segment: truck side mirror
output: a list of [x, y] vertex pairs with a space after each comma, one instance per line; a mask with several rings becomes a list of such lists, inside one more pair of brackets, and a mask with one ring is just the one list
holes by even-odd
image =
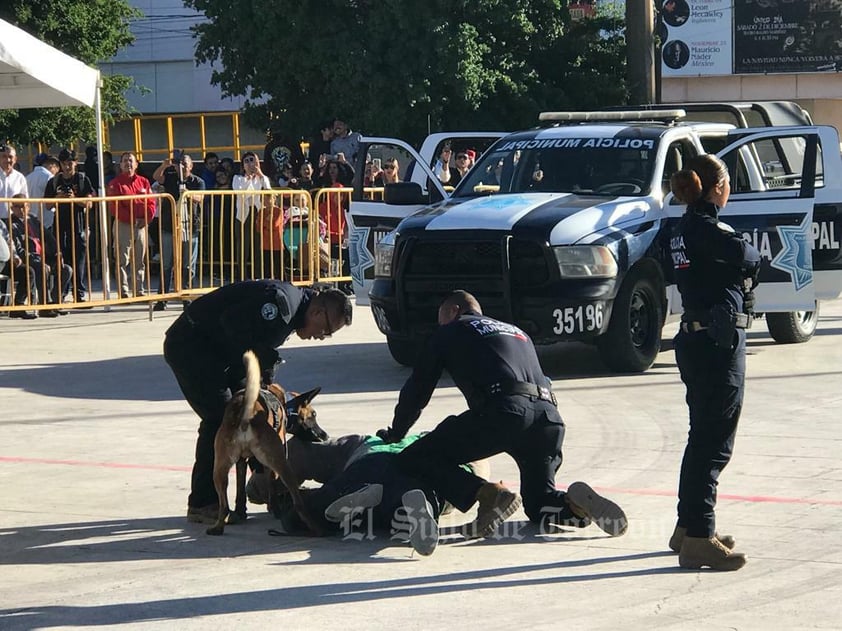
[[426, 203], [427, 201], [420, 184], [413, 182], [397, 182], [393, 183], [386, 183], [384, 187], [384, 203], [392, 205], [417, 205]]

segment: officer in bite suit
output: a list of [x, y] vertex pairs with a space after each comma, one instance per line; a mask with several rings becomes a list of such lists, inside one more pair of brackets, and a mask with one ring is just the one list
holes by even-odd
[[325, 339], [352, 322], [352, 307], [347, 295], [335, 289], [318, 291], [275, 280], [249, 280], [223, 286], [193, 301], [167, 331], [164, 346], [164, 357], [172, 370], [187, 401], [200, 418], [187, 515], [189, 521], [214, 524], [218, 508], [218, 499], [213, 482], [214, 439], [233, 391], [241, 389], [245, 376], [242, 355], [252, 349], [259, 360], [264, 384], [272, 382], [276, 365], [280, 360], [277, 349], [294, 331], [302, 339]]
[[479, 501], [477, 519], [463, 530], [466, 537], [487, 537], [520, 506], [521, 498], [501, 485], [483, 480], [459, 466], [504, 452], [511, 456], [520, 468], [522, 496], [526, 514], [532, 522], [584, 526], [592, 521], [611, 535], [623, 535], [628, 523], [620, 507], [599, 495], [584, 482], [573, 482], [566, 493], [555, 489], [555, 475], [561, 464], [564, 429], [548, 379], [543, 375], [532, 340], [516, 326], [483, 315], [477, 299], [468, 292], [456, 290], [438, 308], [438, 327], [417, 359], [414, 370], [400, 392], [391, 427], [377, 433], [388, 442], [401, 441], [427, 404], [444, 369], [448, 372], [467, 401], [469, 410], [445, 419], [435, 429], [407, 447], [395, 458], [403, 472], [429, 484], [438, 494], [464, 513]]
[[686, 399], [689, 409], [690, 429], [681, 467], [678, 496], [678, 522], [668, 546], [679, 555], [679, 566], [695, 570], [705, 565], [717, 570], [737, 570], [746, 564], [745, 554], [733, 552], [734, 538], [716, 533], [714, 512], [718, 477], [731, 458], [744, 393], [746, 328], [751, 324], [754, 301], [753, 293], [760, 264], [759, 252], [731, 227], [718, 219], [719, 210], [727, 203], [730, 192], [729, 174], [723, 162], [713, 155], [700, 155], [689, 160], [685, 169], [673, 175], [670, 186], [676, 198], [688, 206], [670, 243], [674, 271], [684, 310], [680, 327], [674, 341], [676, 359], [686, 390]]

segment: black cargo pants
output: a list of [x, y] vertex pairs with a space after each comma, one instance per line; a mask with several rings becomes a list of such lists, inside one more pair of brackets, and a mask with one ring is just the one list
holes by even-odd
[[690, 426], [687, 445], [682, 459], [678, 495], [678, 525], [687, 529], [687, 536], [711, 538], [715, 532], [715, 512], [718, 478], [731, 459], [737, 426], [743, 402], [745, 371], [745, 330], [739, 329], [735, 332], [734, 343], [729, 350], [718, 347], [705, 331], [689, 333], [680, 330], [674, 340], [675, 353], [682, 380], [685, 384]]

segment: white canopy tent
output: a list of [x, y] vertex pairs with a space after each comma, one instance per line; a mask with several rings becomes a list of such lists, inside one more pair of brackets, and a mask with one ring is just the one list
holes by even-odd
[[[0, 109], [19, 109], [49, 107], [82, 106], [95, 108], [96, 136], [99, 187], [98, 196], [104, 196], [104, 168], [102, 154], [102, 143], [101, 82], [100, 71], [89, 66], [49, 45], [6, 21], [0, 19]], [[103, 267], [104, 290], [106, 299], [110, 294], [108, 266], [108, 231], [104, 229], [100, 242]], [[105, 204], [101, 200], [99, 204], [100, 226], [107, 226]]]
[[100, 71], [92, 68], [56, 49], [6, 21], [0, 19], [0, 109], [17, 109], [47, 107], [80, 106], [95, 108], [97, 126], [97, 149], [100, 189], [99, 194], [103, 193], [102, 131], [100, 93]]

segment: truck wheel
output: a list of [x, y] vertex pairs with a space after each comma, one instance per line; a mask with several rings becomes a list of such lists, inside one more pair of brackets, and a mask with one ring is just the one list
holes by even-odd
[[640, 270], [629, 276], [623, 284], [615, 300], [611, 314], [608, 330], [596, 340], [598, 350], [604, 363], [614, 372], [644, 372], [653, 364], [660, 349], [662, 325], [664, 320], [661, 294], [658, 290], [657, 281], [643, 276]]
[[398, 339], [391, 337], [387, 337], [388, 348], [394, 360], [398, 363], [404, 366], [412, 367], [419, 349], [416, 343], [411, 341]]
[[804, 343], [811, 339], [815, 332], [817, 325], [819, 313], [819, 304], [817, 301], [815, 311], [802, 311], [778, 313], [769, 313], [765, 315], [768, 330], [772, 338], [778, 343], [784, 344], [793, 343]]

